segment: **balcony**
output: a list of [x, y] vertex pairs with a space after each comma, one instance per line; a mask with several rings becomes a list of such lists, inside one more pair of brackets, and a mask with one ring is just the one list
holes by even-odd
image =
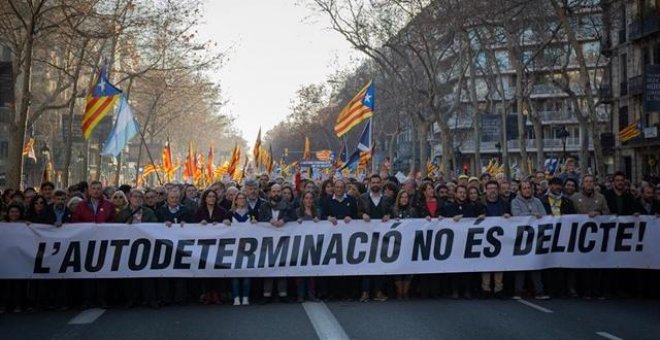
[[[539, 117], [544, 125], [553, 124], [561, 124], [578, 123], [577, 116], [578, 112], [570, 111], [540, 111], [536, 113]], [[597, 109], [597, 117], [599, 122], [609, 122], [609, 113], [606, 111]], [[527, 120], [527, 125], [532, 125], [531, 121]]]
[[628, 93], [633, 96], [638, 95], [643, 95], [644, 93], [644, 76], [640, 75], [630, 78], [629, 77], [628, 86]]
[[[563, 151], [563, 147], [561, 139], [555, 138], [553, 139], [543, 139], [543, 144], [544, 152], [555, 152], [555, 153]], [[579, 138], [567, 138], [566, 143], [566, 148], [567, 152], [576, 152], [580, 151], [582, 147]], [[498, 150], [495, 146], [496, 142], [482, 142], [481, 145], [480, 152], [482, 155], [487, 154], [497, 154]], [[474, 154], [475, 150], [475, 144], [474, 140], [467, 140], [459, 145], [460, 151], [464, 154]], [[511, 153], [516, 153], [520, 152], [520, 140], [507, 140], [508, 151]], [[537, 151], [535, 139], [528, 139], [526, 142], [527, 152], [533, 153]], [[433, 149], [435, 155], [442, 155], [442, 148], [440, 144], [434, 144]], [[588, 145], [588, 150], [593, 150], [593, 143], [591, 138]]]
[[628, 27], [630, 32], [629, 37], [632, 41], [641, 39], [647, 36], [660, 30], [660, 21], [657, 14], [653, 12], [647, 14], [645, 18], [641, 20], [638, 19], [633, 21]]

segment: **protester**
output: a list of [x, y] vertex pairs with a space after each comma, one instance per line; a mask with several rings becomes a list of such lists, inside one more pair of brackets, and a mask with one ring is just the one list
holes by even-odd
[[[472, 202], [468, 199], [468, 187], [459, 184], [456, 188], [455, 201], [443, 205], [440, 211], [441, 216], [451, 218], [455, 221], [458, 221], [462, 218], [480, 218], [484, 217], [484, 212], [483, 207], [480, 203]], [[449, 277], [451, 288], [451, 298], [458, 299], [460, 290], [465, 299], [472, 299], [471, 284], [471, 273], [454, 273], [449, 275]], [[472, 188], [476, 190], [478, 188], [474, 187]]]
[[119, 190], [113, 193], [111, 197], [111, 202], [113, 205], [114, 209], [114, 213], [115, 215], [126, 208], [128, 205], [128, 200], [124, 192]]
[[[363, 221], [368, 222], [372, 219], [381, 220], [386, 223], [389, 220], [393, 203], [389, 197], [384, 195], [381, 189], [381, 183], [382, 179], [377, 175], [372, 175], [369, 180], [369, 192], [364, 194], [360, 197], [361, 216]], [[370, 298], [372, 291], [375, 296], [373, 301], [383, 302], [387, 300], [387, 296], [383, 293], [384, 279], [382, 276], [362, 276], [362, 290], [360, 302], [367, 302]]]
[[[240, 192], [235, 195], [232, 206], [231, 212], [231, 227], [241, 227], [246, 224], [251, 223], [256, 223], [255, 216], [250, 215], [250, 210], [247, 203], [247, 195], [241, 192]], [[233, 305], [237, 306], [241, 305], [246, 306], [250, 304], [249, 300], [251, 285], [251, 278], [232, 278], [232, 295], [234, 300]]]
[[[195, 222], [204, 225], [210, 224], [227, 223], [229, 222], [230, 218], [227, 211], [218, 204], [216, 191], [208, 189], [203, 192], [200, 201], [200, 205], [195, 215]], [[205, 304], [221, 304], [222, 302], [219, 292], [222, 288], [222, 280], [217, 279], [207, 278], [202, 281], [202, 294], [201, 301]]]
[[[172, 188], [167, 194], [166, 204], [158, 209], [156, 213], [159, 222], [164, 223], [168, 227], [183, 227], [184, 223], [192, 223], [194, 219], [191, 213], [181, 203], [181, 191], [177, 188]], [[173, 302], [180, 305], [185, 305], [187, 302], [187, 279], [176, 278], [174, 279], [157, 279], [158, 293], [161, 304], [168, 305]], [[173, 289], [173, 296], [170, 294]]]
[[[576, 211], [572, 201], [562, 193], [562, 180], [556, 177], [549, 179], [549, 189], [541, 199], [545, 209], [546, 214], [553, 216], [560, 216], [576, 214]], [[557, 296], [561, 296], [568, 295], [573, 298], [578, 297], [576, 286], [576, 271], [572, 269], [553, 268], [546, 270], [550, 284], [548, 285], [552, 295]]]
[[[316, 199], [313, 191], [303, 193], [301, 204], [296, 211], [297, 219], [298, 223], [302, 223], [304, 221], [308, 221], [319, 222], [320, 212], [315, 203]], [[304, 302], [306, 297], [310, 301], [316, 302], [319, 301], [316, 295], [316, 280], [312, 277], [303, 277], [299, 278], [296, 278], [297, 292], [297, 302]]]
[[[392, 217], [398, 220], [412, 218], [416, 218], [417, 216], [415, 207], [411, 203], [410, 196], [406, 190], [400, 190], [396, 198], [396, 201], [392, 210]], [[396, 291], [397, 300], [408, 300], [411, 282], [413, 275], [398, 275], [394, 277], [394, 283]]]
[[[491, 180], [485, 184], [484, 212], [487, 217], [500, 217], [509, 218], [511, 215], [511, 205], [507, 198], [500, 196], [501, 189], [497, 181]], [[481, 293], [483, 298], [488, 298], [492, 296], [500, 299], [504, 297], [503, 292], [503, 272], [485, 272], [481, 274]], [[491, 288], [491, 277], [493, 286]]]
[[[285, 223], [297, 220], [295, 215], [295, 211], [291, 210], [289, 204], [282, 199], [282, 187], [278, 184], [274, 184], [269, 187], [269, 194], [268, 201], [260, 205], [258, 222], [267, 222], [276, 227], [282, 227]], [[277, 278], [278, 298], [283, 302], [288, 302], [287, 281], [287, 277]], [[272, 292], [275, 279], [271, 278], [264, 278], [263, 299], [263, 303], [268, 303], [272, 301]]]
[[[156, 291], [156, 280], [152, 278], [130, 278], [122, 280], [123, 295], [126, 297], [126, 307], [131, 308], [135, 306], [140, 298], [142, 304], [150, 306], [152, 308], [159, 308]], [[128, 195], [129, 199], [129, 203], [125, 208], [118, 212], [114, 220], [119, 223], [133, 224], [146, 223], [153, 223], [158, 222], [155, 212], [144, 205], [144, 192], [139, 189], [131, 189]]]
[[[535, 189], [532, 182], [525, 180], [520, 183], [520, 191], [511, 204], [511, 210], [512, 216], [533, 216], [539, 219], [546, 214], [543, 204], [539, 199], [533, 196]], [[518, 300], [522, 299], [525, 279], [528, 273], [531, 277], [534, 291], [534, 297], [539, 300], [546, 300], [551, 297], [545, 294], [542, 278], [541, 271], [535, 270], [533, 271], [521, 271], [515, 273], [514, 292], [513, 299]]]
[[27, 211], [26, 218], [29, 222], [39, 224], [54, 224], [56, 218], [52, 207], [47, 204], [46, 198], [37, 193], [30, 203]]
[[[102, 183], [98, 181], [94, 181], [90, 183], [88, 191], [88, 198], [84, 201], [77, 205], [72, 218], [72, 222], [77, 223], [107, 223], [112, 222], [115, 214], [115, 209], [112, 203], [103, 197], [103, 190]], [[83, 309], [89, 308], [97, 303], [103, 308], [109, 308], [108, 299], [108, 280], [98, 279], [85, 279], [82, 284], [83, 302]]]

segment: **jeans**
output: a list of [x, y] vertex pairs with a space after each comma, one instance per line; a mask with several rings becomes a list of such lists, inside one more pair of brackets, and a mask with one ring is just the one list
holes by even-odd
[[250, 291], [251, 285], [250, 278], [233, 278], [232, 281], [232, 296], [235, 298], [245, 297], [249, 297], [250, 295]]

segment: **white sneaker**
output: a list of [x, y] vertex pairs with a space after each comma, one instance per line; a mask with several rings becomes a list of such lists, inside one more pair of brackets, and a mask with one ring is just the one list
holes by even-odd
[[243, 297], [242, 301], [242, 305], [246, 306], [249, 305], [249, 298], [247, 297]]
[[515, 295], [511, 298], [514, 300], [521, 300], [521, 296], [519, 295]]
[[233, 305], [236, 306], [240, 306], [241, 304], [240, 299], [239, 297], [235, 297], [234, 300], [234, 301]]

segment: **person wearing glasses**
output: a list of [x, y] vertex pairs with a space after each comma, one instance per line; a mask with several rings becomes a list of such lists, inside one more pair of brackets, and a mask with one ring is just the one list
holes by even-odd
[[128, 201], [123, 191], [118, 190], [112, 194], [111, 199], [115, 212], [115, 216], [120, 212], [128, 207]]

